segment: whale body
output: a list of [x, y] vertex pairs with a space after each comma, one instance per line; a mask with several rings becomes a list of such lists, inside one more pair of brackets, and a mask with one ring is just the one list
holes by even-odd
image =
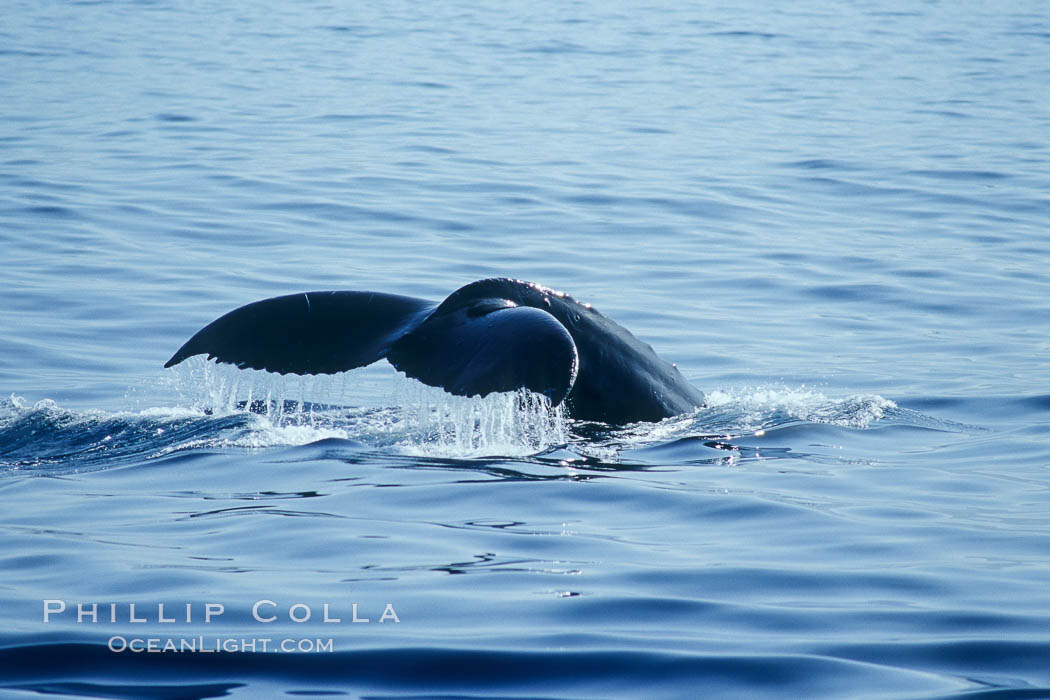
[[706, 397], [684, 379], [676, 367], [659, 358], [650, 346], [607, 317], [563, 293], [521, 279], [484, 279], [461, 287], [440, 303], [399, 295], [365, 291], [320, 291], [286, 295], [254, 302], [231, 311], [198, 331], [163, 366], [170, 367], [200, 353], [221, 363], [285, 374], [331, 374], [362, 367], [384, 358], [405, 375], [457, 395], [478, 396], [524, 388], [546, 396], [554, 406], [564, 402], [571, 418], [615, 424], [661, 420], [703, 405]]

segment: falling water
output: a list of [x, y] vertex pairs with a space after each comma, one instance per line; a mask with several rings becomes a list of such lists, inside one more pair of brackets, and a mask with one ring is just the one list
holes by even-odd
[[[483, 398], [454, 396], [401, 375], [388, 368], [319, 376], [280, 375], [256, 370], [241, 370], [195, 358], [166, 372], [163, 378], [180, 406], [207, 415], [222, 416], [248, 412], [258, 417], [260, 430], [284, 430], [303, 427], [317, 432], [313, 439], [350, 435], [376, 445], [395, 445], [407, 453], [448, 457], [533, 454], [568, 440], [567, 420], [562, 406], [552, 407], [547, 398], [525, 391], [491, 394]], [[304, 442], [311, 441], [311, 431], [302, 433]]]

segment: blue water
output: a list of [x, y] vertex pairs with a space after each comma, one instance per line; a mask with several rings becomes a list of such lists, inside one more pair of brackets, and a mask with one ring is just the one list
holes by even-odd
[[[1024, 698], [1050, 695], [1050, 149], [1050, 13], [1043, 2], [780, 2], [756, 4], [460, 3], [327, 3], [21, 2], [6, 2], [0, 30], [0, 684], [10, 697], [193, 697], [341, 694], [357, 697], [847, 697]], [[160, 366], [194, 331], [228, 310], [260, 298], [313, 289], [369, 289], [439, 300], [465, 282], [508, 275], [563, 289], [635, 332], [709, 396], [709, 406], [673, 420], [618, 428], [582, 424], [508, 396], [469, 401], [420, 387], [385, 365], [326, 379], [282, 378], [193, 361], [166, 371]]]

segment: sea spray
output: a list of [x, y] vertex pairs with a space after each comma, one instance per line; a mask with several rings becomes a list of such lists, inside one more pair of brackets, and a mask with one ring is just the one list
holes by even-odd
[[453, 396], [439, 389], [408, 381], [401, 385], [398, 395], [409, 428], [399, 446], [408, 453], [463, 457], [494, 455], [523, 455], [532, 454], [568, 441], [568, 428], [563, 406], [552, 407], [545, 397], [526, 391], [491, 394], [483, 398]]
[[[525, 391], [492, 394], [484, 398], [455, 396], [409, 379], [387, 367], [369, 372], [360, 370], [336, 375], [314, 376], [281, 375], [255, 370], [246, 370], [193, 358], [167, 371], [167, 382], [181, 407], [213, 416], [253, 414], [254, 435], [238, 437], [232, 444], [240, 446], [264, 447], [270, 444], [299, 444], [329, 437], [350, 437], [376, 447], [393, 446], [410, 454], [468, 457], [487, 455], [528, 455], [569, 441], [568, 423], [563, 406], [553, 407], [545, 397]], [[353, 375], [366, 374], [363, 382]]]

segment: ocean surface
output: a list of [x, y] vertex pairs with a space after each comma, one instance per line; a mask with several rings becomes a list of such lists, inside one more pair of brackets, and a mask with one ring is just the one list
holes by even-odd
[[[1050, 695], [1050, 9], [1042, 0], [1006, 2], [523, 3], [48, 1], [7, 0], [0, 25], [0, 687], [3, 697], [178, 698], [283, 696], [592, 698], [665, 697], [1035, 698]], [[326, 378], [282, 377], [193, 359], [166, 371], [161, 366], [196, 330], [232, 308], [277, 294], [326, 289], [376, 290], [439, 301], [463, 284], [493, 275], [528, 279], [567, 292], [633, 331], [709, 396], [707, 407], [656, 424], [594, 425], [507, 394], [468, 400], [423, 387], [385, 364]]]

